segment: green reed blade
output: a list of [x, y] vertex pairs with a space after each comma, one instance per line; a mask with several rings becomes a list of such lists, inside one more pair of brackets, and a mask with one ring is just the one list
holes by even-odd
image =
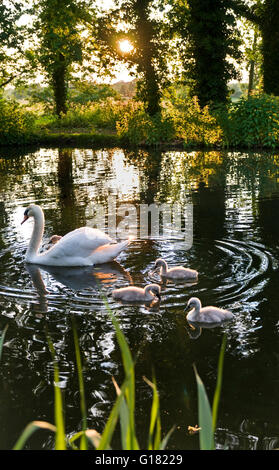
[[56, 427], [51, 424], [47, 422], [39, 421], [34, 421], [30, 423], [29, 423], [23, 431], [13, 448], [13, 450], [22, 450], [26, 442], [35, 431], [39, 429], [46, 429], [55, 433], [56, 431]]
[[4, 329], [0, 338], [0, 359], [1, 361], [2, 352], [4, 341], [5, 336], [8, 328], [8, 325], [6, 325]]
[[[130, 420], [129, 419], [129, 410], [125, 398], [123, 398], [120, 405], [119, 412], [121, 435], [122, 449], [125, 450], [129, 450], [129, 436], [130, 432], [129, 427]], [[116, 392], [118, 396], [122, 393], [119, 387], [114, 378], [112, 378], [116, 391]]]
[[[152, 384], [147, 378], [143, 377], [146, 383], [152, 388], [153, 392], [153, 397], [151, 409], [150, 422], [149, 430], [148, 445], [148, 450], [158, 450], [160, 446], [161, 440], [161, 426], [159, 408], [159, 397], [158, 392], [155, 381], [154, 379]], [[154, 433], [155, 428], [156, 429], [155, 436]]]
[[168, 432], [161, 442], [159, 448], [159, 450], [164, 450], [168, 442], [171, 435], [174, 431], [175, 430], [175, 426], [173, 426]]
[[212, 410], [212, 423], [213, 433], [215, 432], [217, 421], [218, 410], [221, 392], [222, 380], [223, 376], [223, 372], [224, 358], [226, 346], [226, 335], [224, 335], [223, 337], [218, 363], [218, 367], [217, 380], [216, 387], [214, 395]]
[[120, 409], [123, 398], [124, 400], [124, 396], [127, 386], [128, 388], [128, 383], [126, 382], [125, 381], [121, 388], [121, 392], [117, 397], [105, 426], [105, 428], [102, 434], [100, 442], [97, 448], [97, 450], [108, 450], [110, 447], [111, 439], [117, 423], [120, 412]]
[[134, 363], [132, 357], [131, 352], [124, 336], [119, 326], [117, 321], [112, 312], [108, 304], [107, 299], [103, 295], [103, 299], [112, 322], [116, 331], [116, 334], [119, 346], [121, 350], [122, 358], [123, 363], [127, 382], [127, 387], [125, 393], [128, 408], [129, 412], [129, 432], [127, 445], [130, 450], [138, 450], [139, 446], [137, 441], [135, 429], [134, 413], [135, 409], [135, 378]]
[[56, 430], [55, 447], [56, 450], [66, 450], [66, 439], [64, 422], [63, 409], [63, 403], [61, 390], [58, 385], [59, 381], [59, 370], [55, 356], [55, 351], [51, 340], [48, 335], [48, 342], [50, 351], [53, 359], [54, 369], [54, 395], [55, 417]]
[[84, 431], [79, 431], [73, 435], [71, 437], [68, 441], [69, 444], [73, 450], [79, 450], [77, 446], [75, 445], [75, 441], [82, 438], [84, 435], [88, 441], [96, 448], [97, 448], [99, 444], [101, 439], [101, 435], [95, 430], [91, 429], [87, 429], [84, 433]]
[[205, 388], [202, 381], [199, 376], [195, 367], [194, 367], [198, 392], [198, 405], [199, 425], [201, 429], [199, 433], [200, 441], [200, 450], [213, 450], [214, 444], [214, 440], [212, 424], [212, 419], [211, 410], [209, 402]]
[[74, 339], [75, 349], [76, 360], [78, 375], [79, 384], [80, 400], [80, 406], [82, 418], [82, 429], [83, 433], [81, 437], [80, 446], [80, 450], [87, 450], [87, 439], [85, 435], [85, 432], [87, 428], [87, 417], [86, 406], [85, 393], [83, 377], [81, 356], [78, 337], [77, 333], [76, 324], [74, 318], [72, 318], [72, 326]]

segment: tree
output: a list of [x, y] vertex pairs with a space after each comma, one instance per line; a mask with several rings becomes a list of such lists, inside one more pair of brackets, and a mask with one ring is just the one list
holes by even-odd
[[[149, 0], [124, 0], [119, 3], [118, 7], [107, 19], [107, 28], [101, 21], [101, 39], [107, 42], [110, 46], [110, 51], [116, 58], [124, 61], [131, 68], [131, 73], [137, 75], [137, 98], [143, 101], [147, 112], [151, 117], [160, 111], [160, 102], [163, 88], [167, 82], [167, 70], [165, 57], [168, 48], [167, 41], [163, 40], [162, 35], [161, 20], [154, 13], [153, 8], [156, 2]], [[122, 54], [119, 49], [118, 42], [122, 39], [129, 39], [135, 48], [128, 53]], [[125, 25], [120, 30], [119, 24]], [[110, 23], [112, 18], [114, 18], [114, 24]]]
[[53, 89], [55, 102], [56, 114], [59, 116], [67, 111], [67, 103], [68, 85], [72, 70], [74, 64], [82, 63], [83, 55], [82, 26], [88, 19], [89, 14], [87, 6], [82, 0], [36, 0], [36, 9], [38, 16], [35, 26], [39, 40], [38, 59], [46, 72], [49, 83]]
[[263, 88], [265, 93], [270, 94], [279, 95], [279, 57], [278, 53], [279, 47], [279, 4], [278, 0], [254, 0], [253, 4], [249, 6], [240, 0], [231, 0], [231, 6], [234, 10], [236, 14], [240, 15], [251, 21], [259, 27], [262, 40], [262, 44], [261, 48], [262, 52], [262, 62]]
[[24, 6], [23, 1], [11, 0], [8, 2], [1, 2], [0, 5], [0, 88], [4, 88], [8, 84], [23, 73], [24, 69], [20, 64], [20, 60], [24, 59], [23, 42], [24, 42], [23, 29], [18, 26], [17, 22], [24, 12]]
[[278, 0], [265, 0], [264, 4], [259, 9], [260, 25], [262, 36], [263, 71], [263, 84], [264, 92], [268, 94], [273, 94], [277, 96], [279, 95], [279, 21], [279, 4]]
[[237, 73], [232, 61], [228, 61], [228, 57], [232, 57], [237, 61], [240, 57], [239, 47], [240, 43], [236, 28], [236, 19], [228, 7], [228, 2], [225, 0], [188, 0], [188, 2], [182, 2], [178, 0], [173, 2], [173, 8], [170, 12], [169, 15], [173, 31], [181, 37], [181, 55], [183, 63], [184, 76], [188, 82], [191, 82], [191, 94], [199, 98], [199, 104], [203, 107], [211, 103], [226, 103], [228, 96], [228, 89], [227, 85], [229, 80], [237, 78]]

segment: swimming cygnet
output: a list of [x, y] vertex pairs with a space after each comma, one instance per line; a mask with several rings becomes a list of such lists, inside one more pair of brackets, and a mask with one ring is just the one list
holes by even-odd
[[42, 249], [40, 251], [42, 252], [48, 250], [54, 246], [54, 245], [63, 237], [58, 235], [55, 235], [51, 236], [49, 240], [48, 240], [44, 243], [43, 244]]
[[155, 269], [159, 267], [161, 267], [160, 271], [160, 275], [163, 277], [170, 279], [185, 280], [196, 280], [198, 277], [198, 272], [195, 270], [189, 268], [185, 268], [180, 266], [171, 268], [168, 268], [168, 266], [165, 260], [161, 259], [157, 259], [155, 263]]
[[190, 312], [185, 316], [189, 322], [210, 323], [221, 323], [228, 320], [233, 320], [234, 316], [230, 311], [222, 309], [212, 306], [207, 306], [202, 308], [200, 299], [196, 298], [197, 297], [193, 297], [189, 299], [185, 310]]
[[49, 239], [49, 243], [51, 244], [55, 244], [63, 237], [58, 235], [54, 235]]
[[113, 298], [124, 301], [137, 302], [149, 302], [155, 299], [155, 296], [161, 299], [160, 293], [161, 289], [159, 285], [155, 284], [149, 284], [143, 288], [132, 286], [122, 288], [113, 290], [112, 293]]

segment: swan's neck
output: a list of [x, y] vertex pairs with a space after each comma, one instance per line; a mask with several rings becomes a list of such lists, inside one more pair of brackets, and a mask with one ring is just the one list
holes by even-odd
[[154, 296], [151, 291], [152, 291], [152, 287], [150, 286], [146, 286], [144, 290], [145, 292], [145, 297], [149, 299], [154, 297]]
[[166, 262], [162, 262], [161, 267], [161, 273], [164, 274], [167, 272], [168, 267]]
[[200, 315], [200, 313], [201, 305], [197, 304], [196, 304], [194, 308], [190, 311], [188, 315], [189, 315], [189, 319], [192, 321], [195, 321], [199, 319]]
[[36, 255], [37, 257], [39, 247], [40, 247], [43, 234], [44, 230], [44, 215], [42, 211], [38, 212], [36, 212], [34, 216], [34, 225], [32, 234], [26, 255], [26, 261], [32, 260]]

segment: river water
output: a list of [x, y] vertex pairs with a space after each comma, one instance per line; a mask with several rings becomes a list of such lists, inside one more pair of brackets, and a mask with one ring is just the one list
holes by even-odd
[[[197, 390], [193, 364], [197, 369], [212, 403], [216, 383], [218, 359], [223, 336], [227, 338], [221, 398], [215, 439], [217, 449], [273, 449], [279, 446], [278, 390], [279, 386], [279, 292], [278, 288], [279, 236], [279, 155], [234, 152], [128, 151], [120, 149], [40, 149], [0, 150], [0, 333], [8, 325], [2, 355], [0, 373], [0, 449], [11, 449], [24, 427], [33, 419], [54, 422], [53, 393], [53, 361], [49, 351], [46, 332], [51, 336], [58, 359], [60, 375], [59, 385], [63, 391], [67, 432], [69, 436], [81, 429], [78, 384], [73, 335], [73, 317], [77, 328], [82, 354], [88, 421], [88, 427], [102, 432], [115, 398], [112, 376], [120, 386], [123, 378], [123, 367], [114, 329], [100, 293], [105, 294], [136, 359], [136, 430], [141, 449], [146, 449], [152, 393], [143, 376], [152, 379], [154, 373], [159, 391], [163, 435], [176, 426], [168, 444], [168, 449], [199, 449], [199, 436], [188, 434], [188, 426], [198, 425]], [[24, 258], [33, 227], [32, 219], [21, 225], [25, 208], [32, 202], [43, 207], [46, 222], [43, 243], [53, 234], [63, 235], [71, 230], [86, 225], [92, 226], [94, 207], [103, 213], [104, 231], [111, 230], [107, 218], [115, 215], [107, 203], [113, 199], [117, 207], [135, 208], [153, 204], [192, 208], [192, 240], [188, 246], [168, 236], [168, 229], [164, 235], [150, 233], [142, 239], [137, 230], [139, 221], [132, 217], [133, 240], [115, 261], [90, 268], [49, 268], [25, 264]], [[233, 321], [214, 329], [191, 329], [186, 321], [184, 307], [191, 296], [199, 297], [203, 305], [214, 305], [231, 310], [235, 317]], [[151, 305], [123, 305], [113, 299], [111, 293], [114, 288], [130, 285], [144, 286], [152, 282], [160, 283], [162, 291], [162, 300]], [[199, 281], [192, 284], [165, 282], [154, 269], [155, 259], [164, 258], [170, 266], [183, 265], [199, 271]], [[27, 442], [26, 449], [53, 449], [53, 436], [45, 431], [39, 431]], [[121, 448], [119, 431], [113, 438], [113, 448]]]

